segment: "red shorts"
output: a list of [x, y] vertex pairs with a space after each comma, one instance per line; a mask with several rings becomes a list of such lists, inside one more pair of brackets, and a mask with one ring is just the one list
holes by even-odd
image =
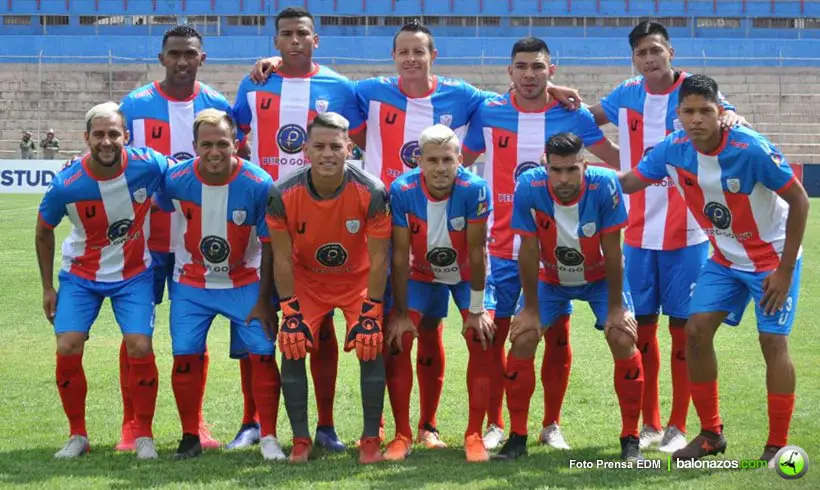
[[362, 305], [367, 296], [367, 288], [353, 286], [343, 290], [330, 290], [325, 287], [319, 287], [315, 283], [294, 281], [294, 291], [299, 301], [302, 314], [305, 322], [309, 327], [314, 338], [318, 340], [319, 330], [323, 320], [327, 314], [337, 308], [342, 310], [346, 321], [346, 333], [356, 324], [361, 311]]

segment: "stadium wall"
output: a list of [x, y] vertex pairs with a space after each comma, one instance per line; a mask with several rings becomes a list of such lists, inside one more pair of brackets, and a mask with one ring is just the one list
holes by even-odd
[[[8, 35], [0, 37], [0, 62], [33, 62], [41, 54], [44, 62], [121, 63], [155, 61], [162, 36], [122, 36], [116, 35], [94, 36], [25, 36]], [[677, 62], [689, 66], [820, 66], [820, 40], [768, 39], [720, 40], [712, 39], [680, 39], [675, 44]], [[555, 62], [578, 65], [626, 65], [630, 63], [626, 35], [618, 38], [562, 38], [557, 32], [548, 41]], [[478, 37], [474, 38], [436, 38], [440, 64], [507, 64], [511, 47], [517, 38]], [[388, 61], [392, 37], [344, 37], [322, 36], [316, 55], [318, 59], [336, 64], [354, 63], [359, 64], [371, 60], [384, 63]], [[210, 62], [247, 64], [250, 60], [275, 53], [271, 36], [224, 36], [206, 38], [205, 45]], [[88, 57], [100, 57], [94, 61]]]

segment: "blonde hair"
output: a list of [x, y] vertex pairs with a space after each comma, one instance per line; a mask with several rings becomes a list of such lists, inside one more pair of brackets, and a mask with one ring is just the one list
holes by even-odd
[[422, 151], [426, 144], [444, 145], [451, 144], [455, 146], [457, 153], [460, 153], [461, 149], [460, 140], [453, 130], [447, 126], [442, 124], [437, 124], [424, 129], [419, 138], [419, 147]]
[[122, 122], [124, 130], [125, 128], [125, 120], [124, 116], [120, 110], [120, 104], [110, 101], [104, 103], [98, 104], [92, 107], [85, 115], [86, 128], [86, 132], [91, 133], [91, 125], [94, 120], [104, 118], [108, 118], [112, 116], [118, 116]]
[[232, 140], [236, 139], [236, 126], [234, 121], [231, 116], [224, 111], [212, 108], [208, 108], [198, 113], [194, 121], [193, 130], [194, 141], [197, 141], [197, 137], [199, 128], [202, 124], [207, 124], [217, 126], [223, 121], [225, 121], [231, 131]]

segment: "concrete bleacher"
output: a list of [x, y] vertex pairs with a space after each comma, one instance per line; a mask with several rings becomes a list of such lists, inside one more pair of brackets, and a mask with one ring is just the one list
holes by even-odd
[[[93, 104], [108, 100], [119, 100], [136, 87], [164, 76], [162, 66], [141, 64], [121, 65], [57, 64], [4, 64], [0, 74], [0, 158], [17, 158], [21, 130], [31, 130], [37, 142], [49, 128], [54, 128], [66, 158], [84, 150], [82, 135], [84, 114]], [[692, 72], [703, 72], [718, 79], [723, 93], [754, 126], [776, 143], [792, 162], [820, 163], [820, 68], [703, 67], [687, 69]], [[581, 91], [587, 103], [593, 104], [624, 79], [632, 75], [629, 66], [559, 66], [555, 83], [576, 87]], [[436, 73], [465, 79], [480, 88], [505, 91], [509, 83], [505, 66], [436, 66]], [[233, 102], [238, 83], [250, 67], [211, 64], [201, 67], [199, 78], [223, 93]], [[393, 65], [338, 65], [336, 69], [354, 80], [394, 72]], [[611, 124], [604, 132], [615, 140], [616, 133]]]

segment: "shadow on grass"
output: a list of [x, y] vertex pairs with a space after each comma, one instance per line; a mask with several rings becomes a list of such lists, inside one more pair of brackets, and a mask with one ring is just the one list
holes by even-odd
[[[136, 461], [132, 454], [118, 454], [109, 448], [93, 448], [88, 456], [73, 461], [58, 461], [52, 457], [57, 448], [38, 448], [0, 453], [0, 482], [7, 484], [43, 484], [70, 477], [72, 481], [87, 480], [88, 485], [119, 489], [145, 488], [161, 485], [180, 485], [248, 487], [268, 486], [301, 488], [313, 485], [323, 485], [415, 489], [429, 485], [530, 488], [539, 487], [589, 487], [612, 488], [640, 486], [654, 486], [708, 477], [710, 473], [705, 471], [674, 471], [667, 474], [665, 456], [659, 469], [569, 469], [570, 459], [582, 461], [618, 461], [613, 448], [589, 447], [565, 453], [548, 452], [542, 448], [531, 446], [531, 454], [514, 462], [492, 462], [485, 464], [467, 464], [460, 448], [415, 451], [404, 463], [384, 463], [368, 466], [358, 465], [356, 451], [330, 455], [320, 453], [307, 465], [295, 466], [282, 462], [263, 462], [257, 450], [206, 452], [201, 458], [184, 461], [171, 461], [172, 447], [161, 447], [159, 461]], [[648, 457], [659, 457], [659, 453], [649, 453]]]

